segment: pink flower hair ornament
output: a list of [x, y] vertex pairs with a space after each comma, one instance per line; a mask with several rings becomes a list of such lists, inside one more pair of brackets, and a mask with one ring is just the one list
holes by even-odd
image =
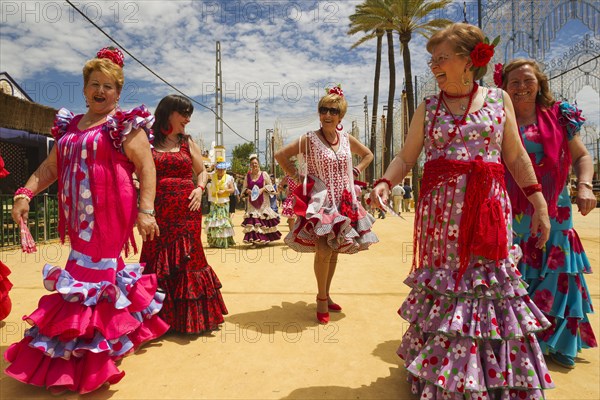
[[124, 63], [124, 56], [122, 52], [117, 48], [112, 46], [108, 46], [98, 51], [96, 57], [100, 59], [108, 59], [123, 69]]
[[337, 84], [337, 85], [331, 88], [325, 88], [326, 93], [329, 94], [334, 94], [344, 97], [344, 95], [343, 91], [341, 87], [341, 84]]
[[493, 77], [494, 82], [498, 88], [502, 88], [503, 84], [503, 64], [501, 63], [497, 63], [496, 65], [495, 63]]

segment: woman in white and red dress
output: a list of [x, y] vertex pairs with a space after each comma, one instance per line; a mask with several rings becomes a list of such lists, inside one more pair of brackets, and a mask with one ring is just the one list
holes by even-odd
[[[115, 361], [139, 348], [141, 344], [164, 334], [170, 327], [157, 316], [165, 296], [158, 292], [156, 275], [142, 275], [143, 266], [138, 263], [126, 265], [121, 253], [129, 254], [130, 245], [136, 251], [133, 228], [136, 224], [144, 241], [160, 233], [152, 212], [155, 193], [155, 170], [149, 143], [150, 128], [154, 118], [143, 105], [127, 112], [118, 108], [119, 96], [124, 85], [123, 56], [119, 49], [105, 48], [98, 52], [97, 57], [87, 62], [83, 69], [84, 95], [89, 108], [85, 114], [76, 116], [64, 108], [58, 112], [52, 132], [57, 144], [23, 187], [17, 190], [12, 215], [14, 220], [27, 219], [30, 199], [58, 179], [59, 229], [61, 240], [68, 234], [71, 250], [65, 269], [46, 264], [43, 269], [43, 284], [46, 289], [53, 292], [40, 298], [37, 310], [22, 318], [31, 325], [20, 342], [11, 345], [3, 355], [9, 364], [5, 371], [7, 375], [25, 383], [48, 388], [52, 392], [74, 391], [83, 394], [120, 381], [126, 373], [117, 368]], [[133, 182], [134, 170], [140, 181], [139, 208], [137, 194]]]
[[[329, 311], [341, 311], [341, 307], [331, 299], [329, 292], [339, 253], [351, 254], [366, 249], [378, 240], [375, 234], [370, 231], [375, 219], [366, 212], [355, 192], [353, 178], [370, 164], [373, 159], [371, 151], [352, 136], [342, 131], [341, 121], [347, 109], [347, 103], [340, 86], [328, 90], [326, 95], [321, 98], [318, 105], [321, 129], [308, 133], [277, 152], [275, 156], [279, 164], [289, 176], [304, 175], [299, 178], [302, 182], [293, 194], [295, 198], [294, 209], [297, 218], [293, 230], [286, 236], [285, 243], [298, 252], [315, 252], [314, 269], [318, 287], [317, 302], [317, 321], [325, 325], [329, 320]], [[290, 159], [297, 155], [304, 170], [298, 171]], [[352, 154], [356, 154], [362, 159], [354, 169], [352, 165]]]

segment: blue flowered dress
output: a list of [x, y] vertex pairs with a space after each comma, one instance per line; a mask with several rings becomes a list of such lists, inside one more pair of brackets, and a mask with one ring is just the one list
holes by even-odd
[[[531, 217], [531, 207], [513, 216], [514, 243], [523, 249], [524, 255], [518, 267], [529, 286], [528, 290], [532, 299], [552, 324], [551, 328], [538, 334], [540, 345], [545, 354], [558, 352], [573, 358], [584, 348], [597, 347], [597, 342], [586, 314], [594, 312], [584, 273], [591, 273], [591, 265], [583, 249], [582, 244], [573, 226], [573, 212], [566, 180], [561, 183], [562, 189], [558, 198], [556, 215], [550, 217], [551, 227], [550, 236], [544, 250], [535, 248], [536, 238], [530, 235]], [[520, 133], [527, 151], [534, 162], [538, 165], [544, 157], [544, 148], [537, 125], [520, 126]], [[579, 125], [568, 125], [564, 132], [571, 141], [579, 129]]]

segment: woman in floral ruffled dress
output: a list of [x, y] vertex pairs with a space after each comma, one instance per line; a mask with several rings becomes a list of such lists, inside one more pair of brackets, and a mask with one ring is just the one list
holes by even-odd
[[551, 226], [550, 239], [543, 250], [534, 246], [535, 238], [530, 235], [529, 229], [533, 210], [512, 178], [507, 176], [507, 185], [513, 208], [513, 219], [514, 243], [522, 247], [524, 256], [518, 266], [523, 278], [529, 285], [528, 290], [532, 299], [552, 324], [551, 328], [538, 334], [538, 339], [544, 353], [549, 354], [555, 362], [567, 368], [575, 368], [575, 358], [582, 348], [597, 348], [597, 342], [587, 315], [594, 311], [584, 273], [591, 273], [591, 266], [578, 235], [574, 228], [570, 195], [567, 187], [569, 168], [571, 164], [577, 177], [577, 193], [576, 202], [582, 215], [586, 215], [596, 207], [596, 200], [591, 182], [594, 172], [592, 159], [578, 133], [584, 121], [579, 110], [566, 102], [556, 102], [549, 89], [548, 79], [534, 60], [518, 59], [505, 65], [499, 73], [502, 80], [495, 82], [508, 91], [513, 102], [520, 135], [534, 166], [536, 174], [542, 185], [542, 192], [548, 204]]
[[528, 296], [517, 267], [522, 250], [512, 245], [511, 222], [511, 207], [504, 184], [504, 163], [524, 191], [533, 207], [531, 227], [537, 249], [543, 247], [549, 236], [548, 212], [529, 159], [519, 139], [510, 97], [503, 90], [481, 88], [476, 83], [485, 73], [496, 42], [490, 44], [478, 27], [457, 22], [435, 33], [426, 44], [432, 56], [429, 65], [441, 90], [438, 95], [427, 97], [415, 112], [405, 144], [374, 188], [371, 199], [377, 205], [379, 195], [385, 204], [391, 188], [402, 180], [416, 162], [421, 150], [425, 150], [426, 161], [420, 194], [416, 206], [413, 269], [405, 282], [412, 290], [398, 312], [410, 325], [404, 334], [398, 353], [405, 363], [413, 391], [424, 399], [481, 399], [544, 398], [543, 390], [554, 386], [535, 334], [551, 325]]

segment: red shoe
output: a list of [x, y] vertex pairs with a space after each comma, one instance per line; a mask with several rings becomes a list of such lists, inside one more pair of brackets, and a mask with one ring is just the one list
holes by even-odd
[[[329, 303], [328, 306], [328, 310], [334, 312], [340, 312], [342, 311], [342, 307], [338, 304], [334, 303]], [[328, 302], [330, 300], [329, 296], [328, 298]]]
[[[321, 313], [317, 311], [316, 313], [317, 319], [320, 324], [327, 324], [329, 321], [330, 317], [329, 312]], [[321, 299], [318, 297], [317, 296], [317, 301], [328, 301], [328, 299], [327, 298], [323, 299]]]

